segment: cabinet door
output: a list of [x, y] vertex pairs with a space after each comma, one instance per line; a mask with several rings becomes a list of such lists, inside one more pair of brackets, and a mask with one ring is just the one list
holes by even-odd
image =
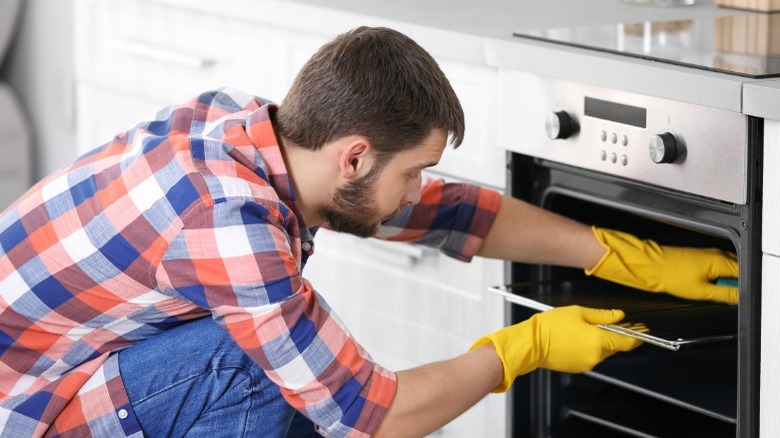
[[780, 178], [777, 173], [780, 168], [780, 120], [765, 120], [764, 127], [764, 196], [762, 236], [762, 247], [764, 254], [762, 261], [761, 336], [760, 403], [760, 437], [773, 437], [780, 436], [780, 417], [776, 414], [780, 409], [780, 345], [777, 341], [780, 336], [780, 321], [775, 313], [780, 306], [780, 252], [780, 220], [778, 220], [777, 212], [780, 205]]
[[269, 45], [268, 33], [263, 26], [214, 14], [209, 14], [148, 1], [130, 0], [78, 0], [76, 4], [76, 64], [77, 76], [80, 80], [100, 84], [140, 95], [180, 102], [209, 89], [226, 86], [246, 91], [256, 91], [269, 83], [272, 60], [263, 53]]
[[762, 252], [780, 256], [780, 219], [777, 214], [780, 209], [780, 121], [766, 119], [764, 123], [764, 149], [763, 194], [762, 237]]
[[268, 29], [270, 36], [270, 43], [267, 49], [268, 59], [273, 59], [273, 67], [270, 72], [271, 76], [270, 81], [272, 88], [269, 98], [277, 102], [281, 102], [289, 89], [298, 72], [313, 54], [324, 44], [336, 35], [314, 33], [299, 29], [293, 30], [272, 27]]
[[780, 263], [780, 257], [764, 254], [762, 262], [762, 307], [761, 330], [760, 401], [760, 436], [768, 438], [780, 436], [780, 418], [777, 414], [780, 410], [780, 345], [777, 341], [780, 336], [780, 321], [775, 313], [780, 306]]
[[[349, 329], [377, 362], [390, 369], [398, 371], [431, 362], [451, 358], [463, 353], [478, 337], [503, 327], [505, 319], [504, 304], [500, 297], [487, 293], [487, 287], [503, 282], [503, 262], [476, 257], [471, 263], [460, 262], [435, 251], [403, 243], [379, 241], [372, 239], [360, 239], [322, 229], [316, 236], [315, 255], [309, 259], [304, 275], [327, 301]], [[505, 436], [506, 397], [502, 395], [491, 395], [433, 435], [446, 437]]]
[[506, 187], [506, 159], [505, 152], [498, 144], [498, 131], [497, 124], [498, 116], [497, 93], [498, 73], [496, 69], [438, 57], [437, 61], [452, 85], [464, 110], [466, 126], [464, 140], [461, 146], [455, 150], [448, 148], [443, 155], [441, 161], [433, 170], [449, 175], [502, 189]]

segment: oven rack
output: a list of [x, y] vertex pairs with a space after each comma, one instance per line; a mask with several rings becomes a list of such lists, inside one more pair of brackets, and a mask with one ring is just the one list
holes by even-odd
[[738, 307], [730, 304], [685, 300], [662, 293], [651, 293], [630, 288], [597, 279], [590, 278], [585, 280], [568, 280], [519, 283], [492, 287], [488, 290], [504, 297], [506, 301], [534, 310], [544, 311], [551, 308], [572, 305], [596, 308], [617, 309], [624, 311], [626, 317], [617, 325], [599, 325], [605, 329], [640, 339], [650, 344], [676, 351], [683, 345], [695, 343], [724, 341], [736, 338], [738, 327]]

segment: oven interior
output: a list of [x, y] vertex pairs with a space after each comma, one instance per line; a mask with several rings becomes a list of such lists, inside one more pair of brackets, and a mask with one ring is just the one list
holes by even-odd
[[[513, 391], [513, 437], [685, 437], [696, 436], [719, 437], [749, 436], [754, 418], [753, 407], [757, 397], [754, 370], [758, 363], [755, 343], [758, 337], [755, 312], [742, 308], [757, 303], [757, 284], [740, 276], [741, 306], [714, 319], [696, 315], [696, 303], [688, 321], [694, 328], [703, 324], [720, 324], [732, 335], [727, 339], [683, 345], [677, 352], [646, 344], [633, 351], [613, 356], [588, 373], [576, 375], [539, 370], [516, 381]], [[540, 160], [513, 154], [511, 170], [513, 174], [513, 195], [584, 223], [620, 230], [667, 245], [721, 248], [738, 254], [741, 273], [756, 272], [757, 266], [755, 243], [745, 225], [755, 220], [755, 211], [714, 201], [694, 198], [652, 187], [646, 187]], [[579, 288], [621, 288], [641, 296], [647, 292], [635, 291], [584, 275], [583, 270], [557, 267], [511, 264], [511, 282], [539, 282], [539, 289], [560, 287]], [[513, 305], [511, 310], [514, 323], [526, 319], [536, 311]], [[701, 303], [702, 310], [713, 304]]]

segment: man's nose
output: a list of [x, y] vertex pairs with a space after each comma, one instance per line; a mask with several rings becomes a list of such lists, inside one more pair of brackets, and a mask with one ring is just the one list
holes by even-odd
[[414, 187], [407, 191], [406, 195], [404, 197], [404, 203], [413, 204], [418, 204], [421, 198], [421, 183], [416, 183]]

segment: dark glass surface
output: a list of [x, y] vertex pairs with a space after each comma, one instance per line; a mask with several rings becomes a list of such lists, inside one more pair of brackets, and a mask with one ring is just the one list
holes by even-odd
[[630, 125], [642, 128], [646, 128], [647, 118], [647, 109], [593, 98], [589, 97], [585, 97], [584, 104], [584, 113], [585, 115]]
[[780, 39], [771, 37], [780, 31], [780, 14], [747, 13], [743, 15], [732, 15], [703, 19], [629, 23], [620, 23], [611, 25], [520, 31], [513, 33], [517, 37], [535, 39], [675, 64], [755, 78], [780, 77]]

